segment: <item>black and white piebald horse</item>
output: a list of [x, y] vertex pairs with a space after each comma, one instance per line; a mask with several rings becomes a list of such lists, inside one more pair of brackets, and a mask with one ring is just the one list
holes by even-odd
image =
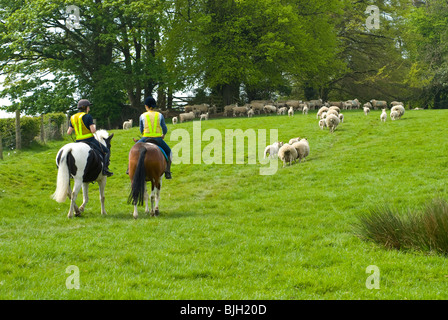
[[[72, 219], [74, 212], [77, 217], [83, 212], [88, 201], [88, 184], [97, 180], [99, 187], [101, 206], [101, 214], [104, 215], [106, 214], [104, 203], [105, 197], [104, 192], [107, 180], [107, 176], [102, 174], [103, 160], [99, 153], [93, 149], [86, 143], [78, 142], [76, 143], [70, 143], [62, 147], [59, 151], [56, 158], [56, 165], [58, 166], [57, 185], [56, 191], [52, 196], [53, 199], [61, 203], [65, 201], [67, 197], [71, 200], [70, 207], [67, 217]], [[101, 145], [105, 146], [110, 149], [110, 144], [113, 134], [109, 135], [107, 131], [103, 130], [98, 130], [94, 135]], [[78, 208], [76, 204], [76, 200], [81, 187], [83, 192], [83, 204]], [[73, 178], [74, 182], [73, 191], [70, 187], [70, 178]]]

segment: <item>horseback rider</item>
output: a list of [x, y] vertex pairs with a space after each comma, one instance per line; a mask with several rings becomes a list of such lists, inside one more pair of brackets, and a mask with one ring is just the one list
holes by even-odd
[[147, 111], [140, 116], [139, 125], [140, 123], [140, 132], [142, 133], [143, 137], [136, 142], [152, 142], [162, 148], [165, 153], [167, 157], [167, 165], [165, 171], [165, 179], [172, 179], [170, 170], [171, 162], [171, 150], [164, 140], [164, 138], [167, 132], [167, 127], [165, 123], [164, 116], [160, 113], [154, 110], [156, 107], [156, 100], [150, 96], [145, 99], [145, 107]]
[[67, 132], [70, 135], [74, 131], [76, 135], [76, 142], [82, 142], [86, 143], [91, 147], [99, 152], [104, 157], [102, 174], [109, 177], [114, 174], [109, 171], [108, 167], [110, 162], [110, 150], [105, 146], [100, 144], [98, 140], [93, 135], [96, 131], [96, 126], [93, 122], [92, 116], [88, 114], [90, 110], [91, 103], [86, 99], [81, 99], [78, 103], [78, 112], [70, 118], [70, 123]]

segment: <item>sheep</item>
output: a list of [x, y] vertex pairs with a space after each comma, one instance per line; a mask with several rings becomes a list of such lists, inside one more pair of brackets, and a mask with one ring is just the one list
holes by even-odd
[[233, 117], [236, 117], [238, 115], [243, 116], [241, 115], [246, 115], [248, 110], [249, 109], [245, 106], [241, 106], [239, 107], [237, 106], [232, 109], [233, 113]]
[[333, 109], [329, 109], [327, 113], [326, 112], [326, 117], [327, 117], [331, 114], [333, 114], [338, 117], [339, 116], [339, 112], [337, 110]]
[[340, 122], [344, 122], [344, 116], [341, 112], [338, 116], [340, 120]]
[[195, 114], [192, 110], [191, 112], [185, 113], [181, 113], [179, 116], [180, 123], [182, 123], [187, 120], [193, 120], [195, 118]]
[[390, 106], [391, 108], [397, 105], [404, 105], [403, 102], [394, 101], [392, 102], [391, 102]]
[[390, 113], [391, 120], [395, 120], [399, 119], [399, 112], [396, 110], [392, 110]]
[[343, 108], [345, 104], [343, 101], [330, 101], [328, 102], [329, 106], [336, 106], [340, 108]]
[[124, 122], [123, 125], [123, 130], [126, 130], [132, 128], [133, 123], [133, 119], [129, 119], [129, 120]]
[[277, 110], [277, 115], [286, 115], [287, 109], [286, 107], [282, 107]]
[[321, 119], [325, 119], [327, 115], [327, 112], [323, 112], [321, 115]]
[[296, 149], [297, 153], [297, 157], [299, 160], [299, 164], [302, 160], [302, 158], [305, 162], [305, 158], [309, 155], [310, 151], [310, 149], [308, 141], [306, 138], [304, 138], [299, 141], [294, 143], [292, 146]]
[[297, 138], [293, 138], [289, 140], [289, 144], [291, 145], [296, 142], [300, 141], [301, 138], [299, 137], [295, 137]]
[[297, 158], [297, 151], [292, 145], [288, 144], [285, 143], [279, 150], [278, 152], [278, 156], [283, 162], [283, 167], [286, 167], [286, 163], [289, 163], [290, 166], [293, 160], [294, 162]]
[[380, 116], [380, 119], [383, 123], [383, 121], [386, 122], [387, 116], [386, 109], [382, 109], [382, 112]]
[[320, 108], [317, 113], [317, 118], [321, 117], [322, 113], [328, 111], [328, 107], [324, 106]]
[[319, 127], [323, 130], [326, 126], [326, 124], [325, 119], [321, 119], [320, 121], [319, 119]]
[[288, 115], [289, 117], [294, 116], [294, 110], [293, 106], [290, 106], [289, 110], [288, 111]]
[[339, 115], [341, 109], [339, 107], [335, 106], [331, 106], [329, 107], [327, 112], [331, 110], [332, 110], [336, 111]]
[[308, 114], [309, 109], [307, 105], [305, 105], [302, 110], [303, 115], [304, 114]]
[[230, 116], [230, 114], [233, 114], [233, 108], [237, 107], [239, 105], [235, 104], [230, 104], [232, 105], [228, 105], [224, 106], [224, 115], [226, 116]]
[[334, 131], [339, 124], [340, 120], [339, 119], [336, 115], [332, 114], [328, 115], [325, 120], [326, 124], [329, 129], [331, 133], [334, 132]]
[[302, 102], [299, 100], [287, 100], [285, 104], [286, 106], [291, 108], [292, 106], [293, 110], [297, 110], [300, 109], [300, 106]]
[[211, 114], [215, 114], [217, 113], [217, 109], [216, 105], [213, 105], [208, 108], [208, 113]]
[[397, 111], [399, 115], [398, 116], [399, 120], [404, 113], [405, 111], [405, 108], [401, 105], [396, 105], [391, 108], [391, 111]]
[[271, 145], [267, 146], [264, 151], [264, 158], [266, 158], [266, 156], [268, 153], [270, 158], [274, 158], [278, 157], [278, 153], [280, 148], [283, 146], [283, 142], [281, 140], [280, 142], [276, 142]]
[[267, 113], [273, 113], [277, 111], [277, 108], [273, 105], [266, 105], [263, 107], [263, 111], [264, 109], [265, 113], [269, 114]]
[[255, 113], [252, 107], [251, 106], [247, 113], [248, 117], [252, 117], [254, 114]]
[[172, 122], [173, 124], [177, 124], [178, 122], [178, 117], [176, 116], [172, 118]]
[[209, 116], [209, 115], [208, 111], [207, 113], [203, 114], [200, 115], [200, 121], [204, 120], [208, 120]]
[[370, 102], [372, 106], [375, 109], [373, 110], [377, 110], [379, 108], [387, 108], [388, 105], [386, 101], [379, 101], [374, 99], [373, 98]]
[[263, 110], [265, 103], [266, 102], [258, 100], [254, 100], [250, 102], [250, 105], [253, 109], [255, 113], [260, 114], [264, 109]]
[[370, 108], [366, 107], [363, 107], [364, 114], [367, 116], [370, 111]]

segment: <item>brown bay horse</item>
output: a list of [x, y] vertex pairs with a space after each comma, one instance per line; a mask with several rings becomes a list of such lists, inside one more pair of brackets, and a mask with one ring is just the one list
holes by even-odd
[[150, 143], [145, 143], [139, 142], [132, 147], [129, 153], [129, 175], [131, 182], [131, 191], [128, 198], [128, 203], [134, 203], [134, 209], [133, 216], [136, 220], [138, 217], [137, 205], [142, 205], [144, 201], [146, 203], [145, 213], [149, 213], [147, 185], [147, 181], [151, 181], [151, 216], [159, 216], [159, 203], [162, 179], [167, 163], [164, 155], [157, 145]]

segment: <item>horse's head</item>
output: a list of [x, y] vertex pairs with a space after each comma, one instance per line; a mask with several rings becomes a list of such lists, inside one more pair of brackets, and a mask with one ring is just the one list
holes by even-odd
[[104, 145], [110, 150], [111, 144], [110, 142], [114, 135], [113, 132], [110, 136], [106, 130], [100, 129], [102, 130], [98, 130], [95, 135], [96, 138], [100, 143]]

